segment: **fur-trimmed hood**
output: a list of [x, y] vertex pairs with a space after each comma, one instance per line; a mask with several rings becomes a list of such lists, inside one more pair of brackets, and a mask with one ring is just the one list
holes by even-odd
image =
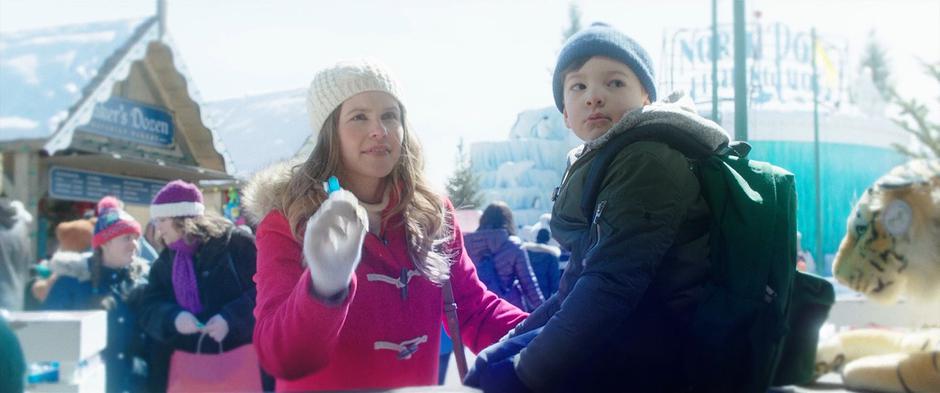
[[256, 173], [245, 188], [242, 201], [245, 207], [249, 221], [253, 223], [259, 223], [271, 210], [284, 210], [282, 203], [282, 197], [287, 191], [293, 167], [302, 163], [297, 160], [286, 160], [272, 165]]

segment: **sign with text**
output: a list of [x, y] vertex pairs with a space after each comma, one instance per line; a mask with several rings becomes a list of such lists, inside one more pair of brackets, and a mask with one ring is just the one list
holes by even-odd
[[[746, 38], [747, 80], [749, 98], [754, 104], [775, 103], [791, 106], [811, 106], [813, 101], [813, 69], [812, 60], [815, 52], [817, 73], [819, 80], [819, 103], [836, 106], [846, 97], [847, 83], [845, 73], [848, 43], [837, 38], [818, 34], [815, 47], [809, 30], [795, 30], [782, 23], [763, 24], [752, 23], [747, 26]], [[666, 33], [663, 50], [664, 72], [660, 79], [667, 88], [686, 90], [696, 102], [710, 101], [712, 81], [712, 32], [710, 28], [682, 29]], [[734, 64], [733, 25], [723, 25], [718, 27], [717, 60], [717, 79], [719, 99], [729, 99], [734, 96]]]
[[58, 199], [98, 202], [103, 196], [111, 195], [115, 196], [128, 204], [134, 204], [149, 205], [155, 195], [166, 183], [144, 179], [112, 175], [61, 167], [51, 167], [49, 175], [50, 182], [49, 191], [51, 197]]
[[158, 147], [167, 147], [173, 144], [174, 132], [172, 114], [164, 109], [152, 106], [118, 97], [112, 97], [107, 101], [96, 105], [90, 121], [80, 129], [83, 131], [103, 136], [116, 138]]

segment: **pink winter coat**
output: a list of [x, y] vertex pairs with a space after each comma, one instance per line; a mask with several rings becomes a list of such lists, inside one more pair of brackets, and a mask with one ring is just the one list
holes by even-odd
[[[255, 280], [257, 287], [256, 323], [254, 341], [263, 369], [277, 377], [277, 391], [359, 389], [379, 389], [436, 384], [441, 325], [445, 318], [442, 307], [442, 289], [417, 273], [407, 254], [404, 227], [395, 223], [402, 218], [393, 218], [383, 226], [385, 242], [371, 232], [366, 235], [360, 263], [350, 285], [349, 294], [342, 304], [326, 304], [312, 296], [310, 274], [302, 261], [302, 246], [291, 233], [287, 219], [279, 210], [271, 210], [257, 228], [258, 265]], [[489, 292], [478, 279], [473, 264], [464, 249], [459, 228], [454, 224], [454, 236], [449, 246], [456, 256], [451, 271], [463, 343], [475, 353], [495, 342], [528, 315]], [[451, 203], [445, 200], [448, 211], [454, 213]]]

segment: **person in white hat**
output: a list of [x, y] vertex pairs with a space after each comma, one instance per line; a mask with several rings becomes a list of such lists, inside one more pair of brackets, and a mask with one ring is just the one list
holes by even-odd
[[442, 317], [442, 284], [449, 279], [456, 297], [462, 340], [474, 353], [495, 342], [528, 315], [486, 290], [465, 251], [450, 201], [433, 192], [424, 177], [422, 149], [407, 123], [407, 114], [398, 85], [386, 68], [366, 59], [335, 64], [318, 72], [309, 88], [308, 109], [316, 145], [310, 156], [300, 165], [281, 164], [257, 175], [247, 187], [245, 201], [250, 213], [261, 220], [257, 230], [258, 261], [255, 341], [263, 368], [277, 378], [277, 390], [389, 389], [399, 386], [436, 385]]

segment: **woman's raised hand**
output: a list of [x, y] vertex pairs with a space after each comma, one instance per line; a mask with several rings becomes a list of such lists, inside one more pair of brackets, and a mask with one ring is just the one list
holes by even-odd
[[330, 298], [338, 294], [348, 287], [353, 273], [360, 260], [363, 241], [368, 227], [368, 217], [364, 208], [359, 205], [358, 200], [350, 191], [338, 190], [330, 193], [329, 199], [324, 201], [316, 212], [308, 221], [304, 237], [303, 249], [304, 259], [310, 271], [314, 291], [319, 297]]

